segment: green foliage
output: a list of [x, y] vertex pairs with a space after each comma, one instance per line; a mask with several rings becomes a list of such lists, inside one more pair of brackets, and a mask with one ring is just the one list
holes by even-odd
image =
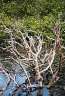
[[[56, 21], [57, 21], [59, 12], [62, 12], [61, 23], [64, 21], [65, 14], [64, 9], [65, 11], [65, 0], [0, 0], [0, 31], [4, 26], [4, 25], [8, 27], [11, 27], [15, 26], [16, 28], [23, 29], [21, 28], [27, 29], [31, 29], [35, 31], [40, 32], [45, 35], [47, 35], [54, 38], [54, 33], [53, 35], [52, 29]], [[65, 24], [60, 24], [62, 25], [61, 28], [62, 36], [65, 40], [64, 34], [65, 26], [64, 28]]]
[[0, 39], [5, 37], [6, 35], [6, 33], [2, 32], [0, 32]]
[[41, 20], [39, 19], [34, 18], [36, 17], [26, 17], [28, 18], [24, 18], [22, 21], [23, 26], [30, 29], [37, 30], [35, 29], [40, 29], [41, 25]]
[[3, 27], [4, 25], [9, 26], [13, 24], [12, 22], [12, 18], [10, 16], [6, 16], [8, 15], [2, 12], [1, 14], [0, 12], [0, 27]]
[[[33, 35], [33, 37], [36, 33], [36, 35], [40, 33], [41, 34], [42, 34], [46, 43], [45, 43], [47, 47], [49, 44], [53, 46], [52, 43], [53, 42], [55, 42], [51, 39], [47, 39], [46, 35], [47, 36], [49, 36], [51, 38], [55, 38], [55, 36], [52, 29], [53, 29], [54, 26], [57, 20], [58, 21], [60, 18], [60, 23], [61, 35], [62, 39], [62, 43], [65, 47], [65, 22], [64, 24], [65, 18], [65, 0], [0, 0], [0, 47], [4, 47], [4, 49], [7, 45], [8, 47], [8, 44], [5, 39], [8, 38], [8, 34], [5, 33], [4, 30], [5, 27], [12, 28], [14, 28], [22, 30], [24, 32], [23, 30], [30, 30], [28, 31], [27, 31], [29, 35]], [[11, 68], [10, 64], [5, 64], [3, 65], [7, 68], [10, 68], [11, 70]], [[16, 32], [16, 33], [13, 31], [15, 35], [16, 35], [20, 36], [19, 32]], [[62, 16], [60, 17], [58, 17], [58, 13], [59, 14], [62, 13]], [[56, 64], [55, 67], [57, 64], [57, 60], [58, 61], [57, 59], [54, 63]], [[31, 31], [32, 29], [33, 31], [33, 32]]]

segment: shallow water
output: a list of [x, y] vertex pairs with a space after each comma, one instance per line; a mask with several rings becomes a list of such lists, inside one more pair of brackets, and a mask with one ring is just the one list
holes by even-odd
[[[15, 82], [12, 80], [11, 80], [9, 84], [8, 83], [7, 80], [7, 78], [5, 74], [1, 73], [0, 74], [0, 88], [4, 89], [2, 88], [6, 89], [3, 91], [3, 95], [1, 96], [13, 96], [13, 92], [15, 91], [17, 87]], [[38, 89], [32, 88], [32, 91], [29, 92], [29, 90], [24, 91], [24, 92], [20, 89], [21, 90], [18, 89], [15, 94], [15, 96], [38, 96]], [[22, 74], [23, 75], [17, 74], [16, 73], [16, 78], [15, 79], [18, 85], [20, 85], [26, 82], [24, 81], [28, 78], [26, 76]], [[49, 93], [47, 87], [45, 86], [42, 90], [41, 88], [42, 92], [42, 96], [49, 96]], [[7, 87], [7, 84], [9, 85]]]
[[4, 73], [0, 73], [0, 90], [5, 90], [7, 86], [8, 82], [8, 78], [7, 77]]
[[49, 91], [46, 86], [43, 88], [43, 96], [49, 96]]
[[16, 83], [15, 85], [14, 81], [11, 81], [9, 85], [7, 87], [5, 91], [3, 92], [3, 96], [12, 96], [13, 91], [16, 89]]
[[22, 75], [20, 74], [16, 74], [16, 75], [15, 79], [18, 85], [20, 85], [24, 83], [26, 82], [24, 81], [28, 78], [23, 74]]

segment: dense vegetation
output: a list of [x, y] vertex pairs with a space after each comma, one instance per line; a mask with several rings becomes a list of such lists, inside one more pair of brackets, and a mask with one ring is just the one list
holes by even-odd
[[[63, 73], [64, 71], [62, 72], [62, 66], [64, 69], [64, 65], [65, 51], [65, 16], [65, 0], [0, 0], [0, 57], [2, 61], [0, 62], [4, 64], [5, 69], [9, 71], [10, 72], [12, 71], [14, 75], [15, 66], [19, 68], [13, 61], [13, 67], [12, 64], [9, 64], [9, 62], [12, 63], [13, 60], [8, 61], [4, 59], [6, 58], [6, 59], [10, 57], [8, 56], [11, 56], [19, 62], [18, 60], [22, 59], [23, 58], [20, 54], [24, 53], [25, 57], [29, 55], [27, 55], [26, 54], [27, 51], [29, 53], [30, 48], [30, 44], [31, 44], [32, 54], [37, 54], [35, 53], [41, 49], [39, 48], [43, 49], [39, 54], [40, 55], [36, 58], [40, 64], [41, 64], [39, 60], [38, 59], [44, 55], [46, 51], [48, 52], [49, 56], [49, 58], [47, 56], [47, 59], [52, 58], [50, 59], [53, 59], [54, 58], [54, 54], [56, 53], [52, 68], [50, 67], [52, 74], [52, 76], [48, 76], [46, 77], [49, 77], [42, 81], [45, 84], [49, 84], [49, 81], [51, 81], [51, 85], [53, 85], [54, 80], [57, 79], [58, 77], [58, 76], [61, 77], [60, 74]], [[37, 63], [34, 57], [37, 55], [31, 55], [31, 58], [33, 58], [34, 64]], [[39, 66], [31, 66], [26, 70], [31, 71], [31, 68], [37, 67]], [[32, 79], [33, 78], [34, 78], [33, 75], [35, 74], [32, 70]], [[46, 73], [45, 76], [47, 75], [51, 75], [50, 73]], [[57, 83], [62, 82], [61, 78]], [[54, 74], [58, 75], [57, 78], [53, 77], [56, 75]], [[43, 43], [42, 48], [41, 47], [41, 42]], [[25, 45], [29, 46], [26, 49]], [[42, 70], [44, 69], [39, 67], [40, 70]], [[25, 72], [26, 74], [26, 72], [25, 68], [23, 68]], [[46, 64], [51, 61], [45, 62]], [[28, 61], [28, 66], [29, 64], [30, 63], [32, 65], [30, 61], [29, 63]], [[41, 40], [43, 37], [44, 41]], [[34, 79], [32, 80], [36, 83], [36, 81], [35, 82]], [[13, 42], [15, 42], [16, 41], [15, 45]], [[38, 47], [38, 43], [40, 43], [39, 45]], [[30, 41], [31, 41], [33, 42], [30, 43]], [[18, 75], [19, 74], [15, 75], [18, 76]], [[28, 36], [29, 34], [29, 37], [26, 36]], [[32, 36], [33, 38], [30, 37]], [[39, 49], [34, 49], [37, 48]], [[2, 62], [5, 61], [7, 62]], [[53, 68], [53, 73], [52, 71]], [[45, 74], [40, 74], [43, 75]], [[20, 39], [21, 37], [21, 41]], [[10, 39], [10, 43], [9, 41]], [[47, 71], [49, 72], [49, 70]], [[39, 77], [38, 79], [40, 79]], [[27, 34], [28, 32], [28, 35]], [[25, 35], [22, 35], [23, 34]], [[38, 37], [35, 37], [36, 36]], [[57, 45], [54, 45], [55, 44]], [[12, 46], [9, 46], [10, 45]], [[24, 47], [21, 47], [22, 46]], [[30, 52], [31, 54], [31, 51]], [[22, 61], [21, 62], [22, 64]], [[12, 69], [13, 68], [13, 71]]]
[[64, 33], [65, 27], [64, 29], [65, 23], [64, 24], [65, 14], [65, 0], [0, 0], [0, 27], [4, 26], [5, 24], [7, 27], [11, 26], [13, 27], [14, 25], [19, 28], [25, 28], [35, 30], [38, 32], [41, 31], [43, 34], [52, 35], [52, 29], [55, 23], [58, 19], [60, 19], [61, 31], [63, 35], [63, 39], [65, 35]]

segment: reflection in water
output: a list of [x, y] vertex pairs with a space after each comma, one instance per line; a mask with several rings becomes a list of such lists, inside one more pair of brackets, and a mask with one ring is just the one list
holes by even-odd
[[[13, 81], [10, 82], [9, 86], [7, 86], [7, 89], [4, 92], [3, 96], [12, 96], [13, 92], [16, 90], [16, 85], [15, 82]], [[21, 75], [20, 74], [16, 74], [15, 80], [16, 80], [17, 84], [20, 85], [23, 84], [25, 81], [26, 80], [26, 76], [23, 76], [23, 74]], [[21, 95], [21, 93], [19, 93], [20, 94], [20, 96], [24, 96], [24, 95]], [[19, 95], [16, 95], [19, 96]], [[18, 94], [18, 93], [17, 94]]]
[[26, 82], [24, 81], [28, 78], [23, 74], [22, 75], [20, 74], [16, 74], [16, 75], [15, 79], [18, 85], [20, 85], [24, 83]]
[[0, 73], [0, 90], [2, 90], [6, 89], [8, 82], [9, 82], [7, 77], [4, 73]]
[[46, 86], [43, 88], [43, 96], [49, 96], [49, 91]]
[[[16, 89], [16, 84], [12, 79], [10, 82], [8, 86], [7, 87], [8, 81], [7, 83], [8, 80], [6, 75], [2, 73], [0, 73], [0, 88], [5, 89], [7, 90], [4, 90], [3, 95], [4, 96], [14, 96], [12, 95], [13, 93]], [[29, 95], [28, 91], [26, 91], [22, 92], [24, 91], [20, 89], [19, 91], [19, 88], [17, 92], [16, 90], [15, 96], [38, 96], [38, 92], [39, 90], [35, 88], [32, 88], [32, 90]], [[25, 75], [16, 74], [16, 75], [15, 79], [18, 84], [20, 85], [24, 83], [25, 83], [26, 78], [27, 79]], [[42, 89], [41, 88], [43, 95], [41, 96], [49, 96], [49, 92], [46, 86]]]
[[3, 96], [12, 96], [13, 91], [16, 89], [16, 85], [12, 80], [9, 85], [9, 87], [8, 85], [6, 89], [3, 93]]
[[37, 96], [38, 91], [37, 90], [33, 92], [32, 91], [31, 96]]

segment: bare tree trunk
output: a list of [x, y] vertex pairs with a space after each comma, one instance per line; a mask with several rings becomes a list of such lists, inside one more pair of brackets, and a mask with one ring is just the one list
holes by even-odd
[[42, 78], [40, 73], [39, 66], [37, 61], [37, 57], [35, 60], [36, 63], [35, 66], [37, 68], [36, 71], [36, 80], [38, 80], [38, 83], [41, 88], [42, 86]]

